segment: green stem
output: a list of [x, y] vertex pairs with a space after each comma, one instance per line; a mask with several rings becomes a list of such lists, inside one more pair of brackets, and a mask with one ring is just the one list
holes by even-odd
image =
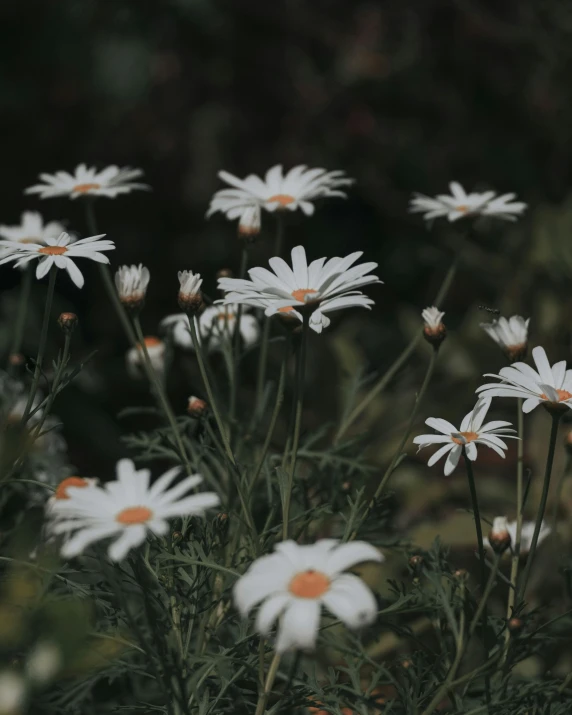
[[[256, 401], [257, 409], [261, 409], [263, 393], [265, 386], [268, 351], [270, 336], [271, 317], [266, 317], [264, 323], [262, 337], [260, 347], [260, 352], [257, 379], [256, 394]], [[274, 248], [274, 256], [280, 257], [282, 249], [284, 234], [284, 222], [278, 211], [276, 213], [276, 234]]]
[[269, 695], [273, 686], [281, 659], [281, 655], [276, 652], [270, 665], [264, 687], [259, 696], [256, 708], [255, 715], [262, 715], [264, 714]]
[[[236, 309], [234, 332], [232, 336], [233, 342], [232, 357], [233, 355], [233, 377], [231, 387], [230, 416], [231, 425], [235, 418], [240, 366], [240, 358], [241, 338], [240, 327], [243, 304], [239, 303]], [[245, 243], [242, 249], [240, 275], [241, 280], [245, 278], [248, 264], [248, 250]]]
[[[132, 346], [136, 347], [137, 343], [137, 339], [126, 312], [120, 300], [110, 272], [109, 264], [98, 264], [100, 273], [107, 293], [113, 304], [116, 313], [119, 318], [125, 333]], [[85, 200], [86, 216], [86, 224], [91, 235], [97, 235], [97, 230], [94, 208], [94, 200], [88, 196]]]
[[189, 458], [182, 440], [179, 428], [174, 414], [170, 406], [161, 381], [155, 369], [152, 364], [145, 341], [140, 321], [138, 316], [134, 316], [133, 321], [138, 343], [137, 350], [142, 352], [146, 371], [148, 378], [154, 389], [159, 405], [162, 410], [167, 421], [171, 428], [180, 457], [189, 476], [193, 473]]
[[566, 459], [566, 463], [557, 483], [554, 495], [554, 502], [552, 510], [551, 524], [553, 529], [556, 529], [559, 508], [562, 497], [563, 486], [565, 478], [569, 473], [572, 466], [572, 458], [569, 453]]
[[[340, 426], [334, 439], [334, 444], [338, 442], [349, 428], [369, 405], [385, 388], [395, 375], [407, 361], [414, 352], [423, 336], [421, 330], [413, 337], [411, 341], [386, 372], [379, 380], [367, 393], [360, 403], [353, 409], [349, 415]], [[449, 291], [457, 271], [458, 263], [458, 257], [456, 257], [450, 266], [433, 304], [439, 308], [445, 299]]]
[[55, 282], [58, 269], [55, 265], [52, 265], [49, 275], [49, 280], [46, 300], [41, 331], [38, 351], [31, 389], [28, 398], [24, 413], [22, 419], [22, 425], [26, 425], [37, 391], [42, 372], [41, 370], [46, 347], [48, 330], [53, 299], [55, 287]]
[[534, 532], [523, 575], [522, 581], [519, 586], [518, 593], [518, 600], [524, 598], [537, 546], [539, 535], [545, 512], [549, 489], [559, 424], [562, 412], [553, 412], [549, 446], [547, 457], [543, 488], [537, 514]]
[[37, 439], [46, 420], [50, 413], [58, 393], [58, 389], [62, 379], [64, 370], [67, 365], [69, 358], [71, 339], [71, 333], [67, 332], [64, 339], [64, 346], [63, 353], [53, 380], [49, 396], [46, 405], [36, 426], [34, 432], [31, 436], [32, 443]]
[[[18, 302], [18, 306], [12, 343], [10, 351], [9, 358], [13, 355], [19, 354], [21, 350], [27, 315], [28, 306], [32, 283], [34, 275], [34, 269], [30, 263], [24, 267]], [[9, 372], [13, 369], [12, 363], [9, 363]]]
[[359, 519], [350, 537], [350, 541], [355, 539], [361, 526], [367, 518], [372, 510], [397, 466], [405, 446], [409, 438], [415, 422], [421, 404], [433, 374], [439, 350], [439, 346], [434, 346], [425, 377], [416, 398], [414, 405], [406, 430], [389, 466], [383, 476], [373, 496], [370, 500], [363, 514]]
[[283, 540], [288, 539], [289, 527], [289, 519], [291, 500], [298, 449], [301, 429], [304, 389], [305, 372], [307, 348], [309, 328], [309, 315], [304, 314], [303, 319], [301, 346], [297, 357], [295, 394], [294, 398], [295, 410], [292, 443], [292, 449], [289, 468], [288, 479], [288, 485], [284, 500], [283, 509], [283, 523], [282, 536]]

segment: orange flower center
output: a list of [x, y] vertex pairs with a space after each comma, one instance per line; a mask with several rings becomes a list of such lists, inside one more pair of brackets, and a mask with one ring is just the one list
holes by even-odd
[[146, 523], [152, 516], [152, 511], [146, 507], [138, 506], [124, 509], [116, 516], [116, 521], [125, 525], [132, 525]]
[[298, 289], [292, 292], [292, 297], [296, 300], [300, 302], [306, 302], [306, 296], [317, 293], [317, 291], [313, 289], [305, 288], [307, 289]]
[[[156, 347], [162, 344], [162, 340], [155, 336], [146, 336], [144, 339], [144, 343], [147, 348], [152, 347]], [[142, 351], [142, 345], [138, 342], [137, 348]]]
[[93, 183], [86, 183], [84, 184], [78, 184], [73, 188], [73, 192], [80, 193], [86, 193], [92, 190], [99, 189], [101, 184]]
[[[563, 401], [568, 400], [572, 398], [572, 394], [566, 390], [556, 389], [555, 391], [557, 392], [558, 396], [558, 401]], [[543, 400], [551, 401], [543, 392], [540, 396]]]
[[293, 306], [284, 306], [278, 309], [279, 314], [280, 313], [288, 313], [292, 311], [293, 310]]
[[38, 252], [43, 254], [50, 255], [60, 255], [65, 254], [68, 250], [66, 246], [46, 246], [39, 249], [38, 248]]
[[289, 590], [295, 597], [313, 599], [320, 596], [328, 590], [330, 586], [330, 581], [327, 576], [320, 572], [312, 570], [299, 573], [292, 578], [289, 585]]
[[466, 205], [460, 205], [455, 207], [457, 211], [461, 213], [465, 213], [469, 212], [470, 208]]
[[[478, 433], [474, 432], [462, 432], [458, 433], [461, 434], [467, 442], [475, 441], [478, 437]], [[453, 442], [460, 445], [465, 444], [460, 439], [453, 437], [452, 438]]]
[[61, 481], [57, 488], [54, 495], [56, 499], [61, 500], [69, 499], [70, 497], [67, 491], [68, 487], [76, 487], [83, 488], [88, 486], [88, 481], [80, 477], [72, 476]]
[[222, 312], [217, 315], [217, 320], [220, 322], [227, 322], [231, 321], [235, 319], [235, 315], [234, 312]]
[[37, 238], [29, 237], [28, 238], [24, 238], [18, 239], [18, 242], [22, 244], [31, 244], [40, 242], [41, 239]]
[[278, 203], [283, 207], [288, 205], [294, 202], [295, 198], [290, 195], [281, 194], [277, 194], [267, 199], [267, 202], [274, 202]]

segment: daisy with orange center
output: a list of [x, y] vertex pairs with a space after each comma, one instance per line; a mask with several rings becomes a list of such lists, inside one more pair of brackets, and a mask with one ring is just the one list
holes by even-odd
[[[165, 353], [166, 347], [164, 341], [155, 336], [145, 336], [143, 341], [152, 366], [157, 373], [162, 373], [165, 368]], [[137, 378], [142, 377], [145, 361], [145, 357], [143, 351], [143, 346], [139, 343], [137, 346], [129, 349], [126, 355], [127, 370], [132, 377]]]
[[328, 171], [322, 168], [310, 169], [304, 165], [296, 166], [285, 174], [281, 165], [276, 165], [267, 171], [264, 179], [252, 174], [242, 180], [226, 171], [219, 172], [219, 177], [233, 188], [219, 190], [214, 195], [207, 213], [207, 218], [217, 212], [221, 212], [230, 220], [239, 219], [239, 234], [246, 236], [259, 233], [260, 227], [260, 219], [261, 209], [269, 212], [280, 211], [295, 211], [299, 209], [308, 217], [314, 213], [314, 203], [317, 199], [336, 197], [345, 198], [347, 194], [339, 189], [353, 184], [353, 180], [346, 177], [344, 171]]
[[45, 183], [35, 185], [26, 189], [25, 194], [38, 194], [41, 199], [64, 196], [73, 199], [84, 196], [116, 198], [119, 194], [125, 194], [135, 190], [145, 190], [150, 188], [146, 185], [132, 181], [144, 175], [141, 170], [128, 167], [122, 168], [112, 165], [98, 172], [94, 167], [88, 167], [84, 164], [79, 164], [73, 174], [61, 170], [55, 174], [40, 174], [40, 179]]
[[203, 515], [206, 509], [218, 506], [219, 498], [214, 492], [207, 492], [189, 495], [203, 480], [199, 475], [187, 476], [174, 486], [172, 484], [180, 471], [179, 467], [169, 470], [150, 486], [150, 470], [136, 470], [132, 460], [125, 459], [117, 463], [117, 480], [105, 483], [102, 487], [92, 485], [88, 488], [79, 484], [69, 484], [65, 489], [66, 497], [55, 501], [50, 510], [51, 521], [47, 528], [52, 536], [63, 536], [62, 556], [70, 558], [82, 553], [91, 543], [116, 536], [108, 551], [111, 560], [118, 561], [125, 558], [130, 549], [144, 542], [148, 534], [163, 535], [169, 530], [168, 519], [192, 515]]
[[318, 333], [331, 322], [325, 314], [332, 311], [353, 307], [370, 307], [374, 302], [359, 290], [363, 286], [381, 282], [376, 275], [369, 274], [378, 264], [371, 262], [354, 265], [361, 256], [362, 252], [355, 252], [343, 258], [320, 258], [308, 264], [304, 247], [298, 246], [291, 251], [292, 267], [280, 257], [274, 257], [269, 260], [271, 271], [261, 267], [251, 268], [248, 272], [251, 280], [220, 277], [217, 286], [226, 294], [222, 304], [240, 303], [265, 309], [265, 314], [286, 313], [302, 321], [302, 312], [310, 313], [309, 326]]
[[473, 410], [465, 416], [459, 429], [446, 420], [439, 418], [428, 418], [425, 423], [441, 434], [429, 434], [416, 436], [413, 441], [420, 449], [433, 444], [444, 444], [430, 458], [428, 462], [429, 467], [433, 466], [440, 458], [447, 454], [444, 470], [445, 475], [450, 475], [457, 465], [464, 448], [468, 459], [474, 462], [477, 458], [477, 444], [482, 444], [493, 450], [504, 458], [507, 445], [502, 439], [509, 437], [516, 438], [512, 433], [516, 431], [510, 428], [511, 423], [504, 421], [494, 421], [484, 424], [483, 423], [491, 403], [491, 398], [486, 399], [479, 399]]
[[536, 369], [523, 362], [515, 362], [509, 367], [502, 368], [498, 374], [488, 374], [484, 376], [498, 378], [500, 383], [490, 383], [480, 386], [476, 391], [484, 397], [514, 397], [523, 399], [523, 412], [528, 413], [540, 404], [552, 411], [566, 411], [572, 408], [572, 370], [566, 370], [566, 361], [561, 361], [551, 366], [546, 355], [544, 348], [538, 346], [531, 350]]
[[112, 250], [116, 247], [111, 240], [101, 240], [105, 234], [89, 237], [73, 242], [67, 233], [61, 233], [58, 238], [46, 238], [45, 245], [38, 243], [15, 243], [10, 241], [0, 240], [0, 246], [9, 249], [0, 260], [0, 264], [13, 261], [16, 267], [21, 267], [36, 259], [39, 259], [36, 271], [36, 278], [40, 279], [47, 275], [53, 265], [59, 269], [65, 269], [76, 286], [81, 289], [84, 284], [84, 279], [82, 274], [73, 259], [84, 258], [101, 263], [109, 263], [109, 259], [103, 252]]
[[[21, 221], [20, 225], [12, 226], [0, 225], [0, 239], [14, 243], [26, 245], [33, 244], [45, 245], [47, 239], [56, 238], [64, 231], [64, 227], [61, 223], [54, 221], [44, 224], [43, 218], [41, 214], [37, 212], [25, 211], [21, 216]], [[10, 249], [4, 249], [0, 252], [0, 256], [8, 255]]]
[[280, 618], [276, 646], [278, 652], [294, 649], [313, 649], [315, 645], [323, 606], [347, 626], [354, 629], [370, 624], [376, 619], [377, 605], [374, 596], [368, 587], [358, 576], [343, 572], [359, 563], [370, 561], [383, 562], [383, 555], [372, 545], [358, 541], [342, 544], [332, 539], [322, 539], [311, 545], [299, 545], [293, 541], [285, 541], [278, 544], [273, 554], [257, 559], [235, 585], [233, 594], [236, 605], [244, 618], [256, 605], [261, 604], [256, 617], [256, 631], [267, 637], [275, 621]]

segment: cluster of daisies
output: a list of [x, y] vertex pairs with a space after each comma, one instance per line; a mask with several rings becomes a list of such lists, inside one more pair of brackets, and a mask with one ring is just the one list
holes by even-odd
[[[320, 333], [330, 325], [330, 312], [355, 307], [370, 308], [374, 301], [362, 292], [363, 287], [381, 282], [374, 273], [376, 262], [358, 262], [363, 253], [308, 261], [303, 245], [294, 247], [289, 262], [277, 255], [269, 260], [269, 267], [251, 267], [247, 278], [219, 277], [218, 287], [223, 297], [208, 307], [204, 306], [201, 276], [189, 270], [179, 273], [179, 302], [182, 312], [164, 318], [162, 326], [182, 348], [194, 349], [189, 320], [196, 320], [199, 342], [210, 350], [223, 350], [237, 331], [248, 348], [260, 339], [260, 318], [278, 316]], [[360, 541], [343, 544], [328, 538], [306, 546], [288, 540], [277, 544], [273, 553], [255, 560], [234, 586], [234, 600], [244, 617], [257, 605], [256, 628], [265, 637], [279, 618], [276, 648], [280, 653], [291, 648], [312, 648], [317, 640], [322, 606], [352, 629], [372, 624], [377, 614], [376, 598], [362, 578], [348, 571], [363, 562], [383, 562], [379, 549]], [[127, 458], [118, 462], [116, 480], [102, 484], [97, 480], [73, 476], [63, 480], [46, 506], [46, 529], [50, 540], [57, 540], [64, 558], [80, 557], [87, 548], [102, 540], [109, 541], [107, 556], [115, 562], [148, 539], [166, 536], [172, 517], [202, 516], [221, 502], [217, 493], [196, 491], [202, 481], [200, 475], [181, 475], [179, 468], [171, 469], [152, 483], [149, 470], [139, 469]], [[287, 172], [279, 165], [270, 168], [263, 179], [253, 174], [242, 180], [224, 171], [218, 175], [229, 186], [214, 194], [206, 217], [218, 212], [238, 224], [238, 234], [247, 239], [259, 233], [264, 213], [301, 211], [307, 217], [314, 212], [316, 200], [346, 196], [343, 189], [354, 183], [344, 172], [298, 166]], [[519, 362], [501, 372], [499, 385], [484, 385], [478, 406], [464, 419], [459, 430], [444, 420], [428, 420], [442, 435], [415, 438], [422, 447], [440, 441], [443, 445], [430, 463], [448, 453], [446, 472], [452, 471], [464, 449], [469, 459], [477, 459], [477, 444], [484, 444], [504, 455], [509, 422], [483, 423], [493, 395], [527, 393], [527, 410], [542, 401], [566, 401], [567, 375], [558, 365], [548, 374], [539, 352], [534, 353], [539, 373]], [[35, 260], [38, 280], [54, 269], [64, 269], [78, 288], [85, 280], [75, 261], [85, 258], [106, 265], [115, 246], [104, 234], [78, 239], [59, 222], [44, 223], [39, 213], [25, 212], [20, 226], [0, 226], [0, 263], [11, 263], [22, 269]], [[85, 200], [112, 197], [150, 188], [140, 182], [141, 170], [111, 166], [99, 172], [82, 164], [72, 173], [40, 174], [41, 182], [25, 191], [43, 198], [62, 197]], [[467, 217], [492, 216], [511, 221], [527, 207], [509, 194], [498, 196], [493, 192], [467, 194], [458, 183], [450, 184], [451, 195], [413, 197], [409, 210], [423, 213], [428, 222], [440, 216], [452, 221]], [[151, 276], [145, 265], [120, 266], [114, 278], [119, 299], [127, 312], [142, 309]], [[444, 338], [443, 313], [434, 307], [424, 310], [425, 334], [435, 340]], [[507, 343], [524, 326], [512, 319], [487, 328], [496, 340]], [[156, 370], [162, 369], [164, 342], [150, 335], [144, 342]], [[132, 349], [128, 362], [134, 367], [141, 364], [141, 345]]]

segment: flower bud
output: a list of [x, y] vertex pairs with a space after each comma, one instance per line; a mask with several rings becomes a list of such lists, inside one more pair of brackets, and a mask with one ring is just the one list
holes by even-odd
[[419, 570], [423, 563], [423, 556], [422, 556], [418, 554], [411, 556], [409, 560], [409, 565], [412, 569], [416, 571]]
[[199, 274], [195, 274], [191, 271], [183, 271], [178, 273], [180, 288], [178, 296], [178, 302], [181, 309], [189, 315], [194, 315], [199, 314], [204, 306], [201, 290], [202, 280]]
[[74, 313], [69, 312], [61, 313], [58, 319], [58, 323], [63, 332], [67, 335], [71, 335], [75, 329], [78, 323], [78, 316]]
[[199, 417], [204, 414], [207, 409], [208, 405], [205, 401], [195, 396], [190, 396], [188, 400], [187, 411], [190, 416], [195, 417]]
[[506, 517], [495, 517], [491, 530], [488, 537], [488, 540], [493, 550], [498, 554], [502, 554], [511, 544], [511, 536], [508, 527], [508, 523]]
[[446, 328], [442, 321], [444, 314], [435, 307], [435, 306], [426, 308], [422, 312], [422, 317], [424, 321], [423, 334], [427, 341], [436, 348], [445, 340], [447, 333]]
[[517, 617], [513, 617], [509, 619], [507, 626], [510, 632], [515, 635], [522, 631], [524, 625], [523, 620]]
[[244, 209], [238, 224], [238, 237], [249, 243], [252, 243], [260, 233], [261, 223], [261, 210], [259, 204], [254, 204]]
[[19, 367], [25, 363], [25, 356], [20, 353], [11, 353], [9, 356], [9, 364], [14, 367]]
[[217, 531], [223, 535], [224, 535], [228, 532], [229, 524], [229, 514], [225, 512], [222, 512], [217, 514], [214, 520], [214, 525]]
[[233, 274], [234, 275], [232, 270], [228, 268], [224, 268], [219, 270], [216, 274], [216, 276], [217, 280], [223, 278], [233, 278]]
[[510, 362], [516, 362], [525, 359], [527, 353], [528, 341], [528, 330], [529, 320], [517, 315], [513, 315], [509, 319], [502, 317], [490, 323], [482, 323], [481, 326], [487, 333], [499, 346], [503, 351]]
[[150, 278], [149, 270], [141, 264], [137, 265], [121, 266], [117, 271], [115, 275], [115, 283], [119, 297], [121, 302], [128, 312], [136, 314], [141, 310], [144, 304], [147, 289]]
[[453, 576], [457, 579], [463, 581], [465, 581], [468, 577], [468, 573], [466, 569], [460, 569], [454, 570]]

